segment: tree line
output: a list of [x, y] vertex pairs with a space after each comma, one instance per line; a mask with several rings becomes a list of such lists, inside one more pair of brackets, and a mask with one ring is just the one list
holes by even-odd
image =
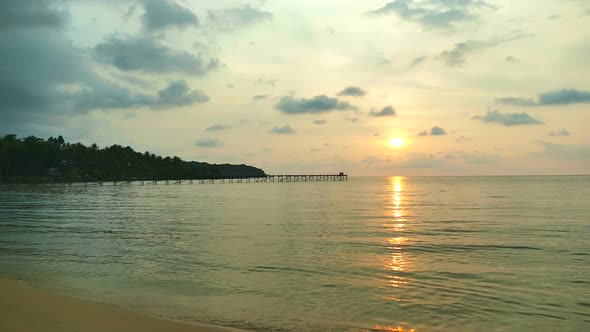
[[263, 170], [248, 165], [213, 164], [191, 161], [184, 161], [178, 157], [162, 157], [149, 152], [140, 153], [135, 151], [130, 146], [113, 145], [101, 148], [95, 144], [87, 146], [81, 143], [67, 143], [61, 135], [56, 138], [50, 136], [47, 140], [33, 136], [19, 138], [15, 135], [6, 135], [0, 138], [0, 179], [4, 181], [14, 181], [18, 179], [43, 179], [75, 181], [106, 181], [176, 179], [209, 179], [232, 178], [261, 177], [266, 176]]

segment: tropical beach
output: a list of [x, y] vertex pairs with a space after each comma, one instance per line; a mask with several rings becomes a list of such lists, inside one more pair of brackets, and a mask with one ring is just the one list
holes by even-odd
[[207, 332], [240, 331], [267, 332], [575, 332], [590, 331], [590, 30], [589, 0], [115, 0], [0, 0], [0, 332]]

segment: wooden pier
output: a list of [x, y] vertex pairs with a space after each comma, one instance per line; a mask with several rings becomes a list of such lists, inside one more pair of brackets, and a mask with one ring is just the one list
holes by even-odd
[[63, 179], [47, 181], [42, 181], [38, 177], [36, 181], [21, 181], [18, 177], [16, 180], [17, 187], [22, 184], [66, 184], [70, 186], [74, 184], [87, 186], [91, 185], [104, 186], [138, 185], [142, 186], [147, 185], [169, 185], [173, 184], [177, 185], [186, 184], [216, 184], [253, 183], [279, 183], [302, 182], [337, 182], [348, 181], [348, 175], [341, 172], [336, 174], [274, 174], [257, 177], [239, 177], [213, 178], [207, 179], [203, 178], [195, 179], [149, 179], [122, 179], [115, 180], [111, 179], [107, 180], [97, 179]]

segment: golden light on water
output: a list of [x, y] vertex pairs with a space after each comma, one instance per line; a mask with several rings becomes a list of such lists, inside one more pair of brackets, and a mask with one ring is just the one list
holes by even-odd
[[[388, 239], [389, 248], [391, 251], [389, 258], [385, 261], [385, 266], [388, 270], [396, 272], [402, 272], [406, 270], [407, 263], [402, 252], [403, 245], [408, 239], [401, 235], [405, 225], [405, 218], [403, 208], [403, 177], [393, 177], [391, 180], [392, 187], [391, 202], [391, 210], [390, 214], [392, 218], [391, 223], [391, 228], [394, 236]], [[390, 285], [397, 288], [402, 286], [407, 283], [403, 277], [396, 275], [389, 275], [388, 277]]]

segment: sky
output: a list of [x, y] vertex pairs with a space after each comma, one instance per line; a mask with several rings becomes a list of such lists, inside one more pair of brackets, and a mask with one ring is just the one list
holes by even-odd
[[211, 1], [207, 0], [3, 0], [0, 4], [0, 134], [45, 137], [63, 135], [66, 141], [105, 146], [118, 144], [153, 153], [215, 163], [243, 163], [260, 167], [268, 173], [345, 172], [354, 176], [419, 175], [590, 174], [590, 2], [583, 0], [312, 0]]

